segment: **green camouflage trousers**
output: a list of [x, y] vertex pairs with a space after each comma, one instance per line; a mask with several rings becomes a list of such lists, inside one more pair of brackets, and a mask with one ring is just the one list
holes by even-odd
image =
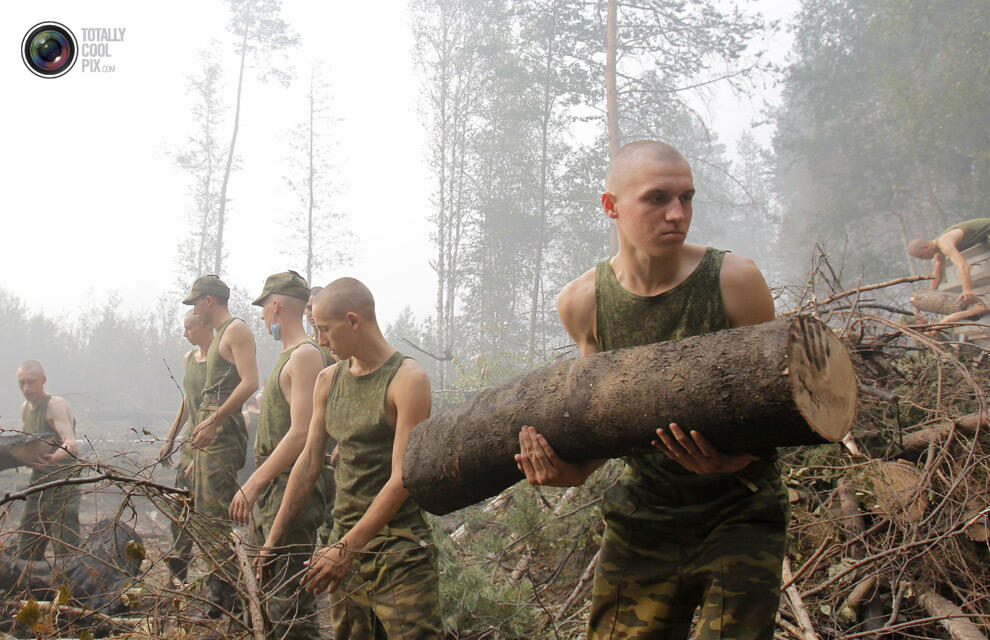
[[[191, 561], [192, 557], [193, 540], [186, 527], [180, 520], [182, 514], [175, 514], [176, 519], [171, 521], [172, 547], [167, 557], [183, 560], [187, 564]], [[193, 490], [193, 485], [192, 479], [186, 479], [185, 471], [192, 459], [183, 452], [179, 460], [175, 481], [175, 487], [180, 489]]]
[[331, 618], [336, 640], [440, 640], [442, 636], [439, 606], [439, 586], [435, 549], [407, 537], [400, 537], [391, 532], [371, 544], [354, 560], [349, 574], [331, 595]]
[[[222, 567], [229, 577], [239, 575], [230, 539], [233, 524], [229, 517], [229, 506], [240, 485], [237, 480], [237, 473], [244, 466], [247, 446], [247, 436], [242, 415], [239, 411], [219, 425], [214, 440], [205, 449], [193, 449], [193, 484], [194, 504], [197, 512], [212, 519], [209, 534], [199, 537], [212, 541], [201, 549], [211, 566]], [[205, 421], [215, 410], [200, 409], [198, 422]]]
[[[49, 541], [53, 540], [53, 549], [57, 560], [65, 558], [70, 554], [76, 553], [81, 541], [79, 515], [81, 489], [77, 486], [66, 485], [50, 488], [30, 495], [26, 499], [18, 528], [21, 532], [18, 539], [15, 552], [17, 557], [29, 560], [42, 560]], [[62, 479], [76, 474], [74, 466], [66, 466], [52, 470], [33, 471], [30, 477], [31, 485]]]
[[742, 474], [745, 482], [734, 476], [676, 476], [670, 484], [652, 492], [636, 491], [621, 483], [607, 491], [602, 511], [606, 524], [594, 584], [588, 631], [588, 640], [674, 640], [688, 637], [696, 608], [701, 609], [694, 637], [699, 640], [772, 640], [779, 599], [781, 565], [785, 549], [788, 502], [775, 467], [760, 460]]
[[[264, 594], [263, 605], [272, 628], [267, 637], [307, 640], [320, 637], [315, 595], [300, 588], [299, 582], [305, 570], [303, 563], [311, 558], [315, 550], [317, 530], [324, 519], [327, 486], [330, 470], [326, 469], [324, 476], [317, 484], [302, 512], [297, 517], [284, 544], [288, 549], [266, 568], [263, 574], [262, 590]], [[253, 511], [253, 524], [251, 530], [251, 543], [259, 548], [264, 544], [280, 507], [288, 481], [289, 472], [285, 471], [264, 488], [256, 501]]]

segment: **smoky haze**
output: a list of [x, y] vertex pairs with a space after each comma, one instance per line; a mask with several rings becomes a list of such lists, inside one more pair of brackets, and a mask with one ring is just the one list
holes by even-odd
[[[0, 387], [2, 425], [15, 424], [19, 397], [12, 377], [18, 361], [36, 357], [49, 367], [50, 389], [93, 411], [116, 412], [157, 431], [179, 399], [165, 365], [177, 373], [187, 346], [181, 338], [181, 294], [196, 273], [219, 271], [235, 288], [235, 310], [254, 324], [264, 375], [277, 349], [248, 305], [268, 274], [288, 268], [310, 273], [315, 285], [345, 274], [363, 279], [377, 295], [380, 316], [396, 346], [421, 359], [431, 372], [443, 403], [569, 352], [553, 303], [561, 286], [608, 254], [608, 228], [597, 204], [608, 151], [604, 96], [604, 4], [412, 0], [390, 3], [265, 3], [284, 27], [277, 33], [251, 33], [237, 111], [240, 35], [228, 2], [178, 2], [155, 14], [121, 1], [85, 7], [70, 2], [7, 6], [0, 39], [14, 47], [32, 24], [53, 18], [71, 27], [127, 28], [123, 42], [111, 43], [113, 73], [85, 73], [78, 67], [57, 81], [35, 78], [14, 55], [0, 60], [0, 73], [9, 96], [3, 122], [4, 224], [0, 357], [10, 383]], [[986, 16], [971, 2], [949, 12], [932, 3], [740, 3], [705, 2], [671, 8], [654, 2], [620, 10], [618, 120], [623, 141], [660, 137], [680, 147], [692, 163], [698, 190], [690, 242], [720, 246], [754, 258], [774, 285], [799, 282], [816, 244], [841, 255], [847, 276], [882, 277], [926, 269], [903, 252], [906, 240], [982, 214], [979, 196], [986, 180], [987, 70], [968, 51], [986, 51]], [[235, 149], [222, 202], [225, 167], [232, 140]]]

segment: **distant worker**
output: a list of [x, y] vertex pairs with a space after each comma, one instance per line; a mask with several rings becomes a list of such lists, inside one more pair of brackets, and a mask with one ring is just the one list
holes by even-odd
[[920, 259], [932, 259], [934, 267], [931, 289], [937, 289], [944, 277], [945, 257], [949, 258], [959, 271], [962, 285], [962, 293], [958, 298], [967, 307], [977, 301], [973, 291], [969, 265], [960, 252], [987, 241], [990, 236], [990, 218], [978, 218], [962, 222], [950, 227], [937, 236], [934, 241], [928, 241], [922, 238], [916, 238], [909, 243], [908, 252], [911, 256]]
[[228, 310], [229, 287], [214, 274], [197, 278], [183, 303], [193, 306], [196, 316], [216, 332], [207, 352], [207, 368], [202, 401], [190, 440], [193, 450], [193, 486], [195, 507], [198, 512], [213, 519], [214, 533], [211, 548], [202, 549], [206, 557], [211, 558], [216, 566], [207, 580], [212, 606], [208, 613], [211, 617], [218, 617], [233, 609], [235, 588], [227, 581], [240, 573], [229, 540], [232, 524], [228, 517], [228, 507], [239, 487], [237, 473], [244, 466], [248, 437], [241, 408], [259, 386], [254, 335], [244, 321], [233, 317]]
[[[22, 363], [17, 370], [17, 383], [25, 399], [21, 412], [24, 432], [51, 442], [57, 449], [38, 458], [31, 466], [33, 470], [30, 479], [31, 485], [68, 478], [74, 473], [77, 450], [75, 420], [67, 403], [62, 397], [47, 394], [44, 388], [47, 380], [42, 364], [32, 359]], [[80, 530], [79, 513], [81, 492], [78, 486], [64, 485], [49, 488], [27, 496], [18, 528], [21, 532], [16, 547], [16, 557], [29, 560], [42, 560], [49, 540], [53, 541], [56, 560], [76, 552], [80, 544]]]
[[[305, 306], [309, 298], [309, 288], [304, 278], [293, 270], [269, 276], [261, 294], [252, 304], [262, 307], [262, 319], [271, 336], [281, 342], [283, 348], [266, 383], [254, 447], [256, 469], [236, 494], [228, 509], [231, 519], [242, 524], [251, 524], [251, 542], [257, 546], [263, 545], [279, 509], [291, 470], [305, 445], [313, 411], [313, 396], [317, 376], [329, 363], [315, 342], [307, 336], [302, 320]], [[305, 571], [304, 562], [312, 558], [317, 540], [317, 530], [323, 522], [329, 489], [328, 470], [325, 470], [283, 541], [287, 549], [263, 575], [264, 606], [271, 626], [271, 637], [308, 639], [320, 636], [315, 595], [300, 588], [299, 578]]]
[[[171, 458], [176, 439], [181, 429], [188, 424], [179, 445], [179, 460], [176, 473], [175, 487], [192, 491], [192, 455], [187, 441], [195, 424], [201, 402], [205, 382], [207, 353], [213, 338], [213, 332], [191, 309], [184, 317], [184, 337], [195, 347], [186, 353], [183, 358], [184, 372], [182, 385], [184, 396], [178, 412], [159, 454], [159, 461], [166, 469], [172, 465]], [[193, 540], [180, 524], [176, 521], [171, 522], [172, 547], [167, 559], [168, 569], [180, 581], [185, 581], [189, 564], [192, 558]]]

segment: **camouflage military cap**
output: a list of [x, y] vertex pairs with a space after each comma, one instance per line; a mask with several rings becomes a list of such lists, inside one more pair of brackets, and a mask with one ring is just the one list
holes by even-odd
[[205, 275], [196, 279], [187, 298], [183, 300], [183, 304], [190, 305], [194, 304], [196, 299], [204, 295], [211, 295], [217, 298], [228, 299], [230, 294], [230, 289], [217, 275]]
[[269, 276], [266, 281], [261, 295], [251, 304], [258, 306], [263, 306], [265, 298], [272, 294], [280, 294], [292, 297], [308, 302], [310, 295], [310, 289], [308, 283], [301, 275], [294, 271], [290, 270]]

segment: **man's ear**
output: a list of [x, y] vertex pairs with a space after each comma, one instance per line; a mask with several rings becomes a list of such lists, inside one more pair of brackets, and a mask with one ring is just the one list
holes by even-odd
[[353, 312], [347, 312], [346, 315], [347, 320], [351, 327], [351, 328], [356, 329], [360, 324], [361, 318], [357, 313]]
[[601, 197], [602, 208], [608, 217], [612, 219], [617, 219], [618, 214], [615, 209], [615, 198], [612, 193], [604, 192]]

